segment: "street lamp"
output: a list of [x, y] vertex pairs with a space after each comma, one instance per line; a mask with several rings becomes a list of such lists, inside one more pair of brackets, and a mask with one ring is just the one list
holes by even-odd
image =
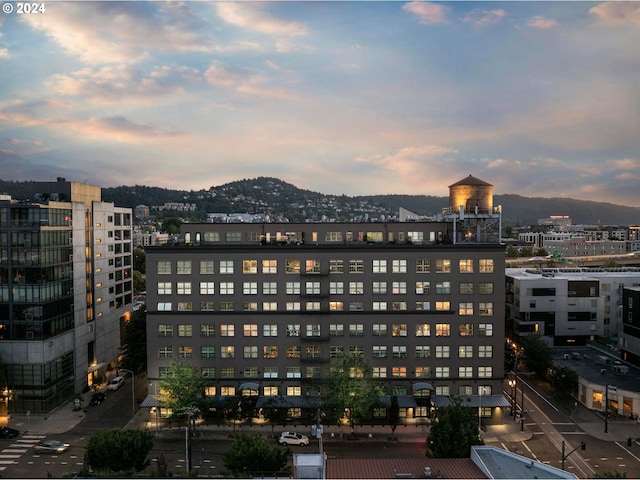
[[135, 405], [135, 381], [134, 372], [130, 370], [122, 368], [119, 368], [119, 370], [126, 372], [131, 374], [132, 392], [132, 416], [135, 416], [135, 410], [136, 412]]
[[514, 416], [515, 419], [515, 390], [516, 382], [515, 378], [510, 378], [508, 381], [508, 385], [510, 386], [511, 390], [511, 410], [510, 415]]

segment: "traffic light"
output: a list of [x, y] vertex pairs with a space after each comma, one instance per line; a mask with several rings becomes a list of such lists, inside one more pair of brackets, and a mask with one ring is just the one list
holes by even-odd
[[586, 450], [586, 444], [583, 440], [583, 442], [581, 442], [581, 450], [584, 450], [582, 451]]

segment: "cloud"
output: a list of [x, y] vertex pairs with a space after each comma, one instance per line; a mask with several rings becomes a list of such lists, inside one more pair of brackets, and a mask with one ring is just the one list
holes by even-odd
[[557, 22], [552, 19], [548, 19], [541, 16], [536, 16], [528, 20], [527, 25], [532, 28], [545, 29], [551, 29], [557, 26]]
[[502, 9], [486, 10], [474, 9], [462, 17], [461, 16], [461, 21], [472, 24], [477, 27], [485, 27], [499, 24], [508, 15], [506, 11]]
[[48, 5], [46, 15], [30, 15], [21, 17], [29, 26], [44, 33], [55, 41], [70, 55], [79, 59], [84, 63], [93, 65], [114, 63], [121, 64], [136, 63], [149, 56], [151, 52], [207, 52], [213, 50], [214, 44], [209, 35], [196, 33], [206, 25], [204, 21], [183, 4], [171, 2], [64, 2]]
[[213, 61], [203, 75], [209, 84], [219, 86], [230, 87], [240, 82], [241, 76], [228, 70], [218, 61]]
[[447, 16], [449, 12], [448, 7], [438, 3], [418, 1], [413, 1], [403, 5], [402, 9], [411, 13], [418, 17], [420, 23], [429, 25], [438, 24], [444, 24], [449, 23]]
[[263, 6], [255, 3], [249, 4], [238, 2], [215, 2], [216, 11], [219, 17], [229, 24], [253, 31], [274, 36], [284, 37], [301, 36], [307, 35], [308, 31], [307, 26], [300, 22], [284, 20], [267, 14], [263, 10]]
[[613, 25], [629, 23], [636, 26], [640, 26], [640, 5], [636, 2], [605, 2], [591, 8], [588, 12], [600, 18], [604, 23]]
[[626, 159], [615, 160], [611, 161], [612, 168], [619, 170], [640, 170], [640, 159], [624, 158]]
[[161, 137], [173, 136], [178, 134], [178, 132], [166, 129], [160, 128], [151, 124], [136, 124], [121, 116], [113, 116], [115, 117], [96, 118], [92, 118], [85, 122], [82, 128], [84, 132], [99, 138], [106, 136], [112, 139], [124, 141], [146, 139]]
[[[213, 61], [203, 75], [209, 84], [220, 87], [232, 88], [236, 91], [243, 94], [268, 98], [285, 99], [293, 99], [300, 98], [300, 94], [281, 88], [272, 88], [264, 86], [269, 80], [264, 76], [255, 74], [247, 75], [229, 70], [218, 61]], [[267, 65], [272, 69], [277, 70], [276, 65], [272, 63]]]

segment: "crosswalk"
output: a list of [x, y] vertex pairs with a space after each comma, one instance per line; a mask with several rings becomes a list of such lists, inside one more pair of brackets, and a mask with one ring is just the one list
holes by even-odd
[[8, 466], [17, 463], [17, 461], [22, 455], [26, 453], [39, 441], [45, 438], [45, 435], [30, 435], [26, 434], [14, 439], [10, 445], [0, 450], [0, 471], [4, 471]]

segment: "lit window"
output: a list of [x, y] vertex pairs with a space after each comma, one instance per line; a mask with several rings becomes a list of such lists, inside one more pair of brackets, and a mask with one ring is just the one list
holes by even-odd
[[459, 272], [462, 273], [473, 273], [473, 260], [471, 259], [460, 259], [459, 262]]

